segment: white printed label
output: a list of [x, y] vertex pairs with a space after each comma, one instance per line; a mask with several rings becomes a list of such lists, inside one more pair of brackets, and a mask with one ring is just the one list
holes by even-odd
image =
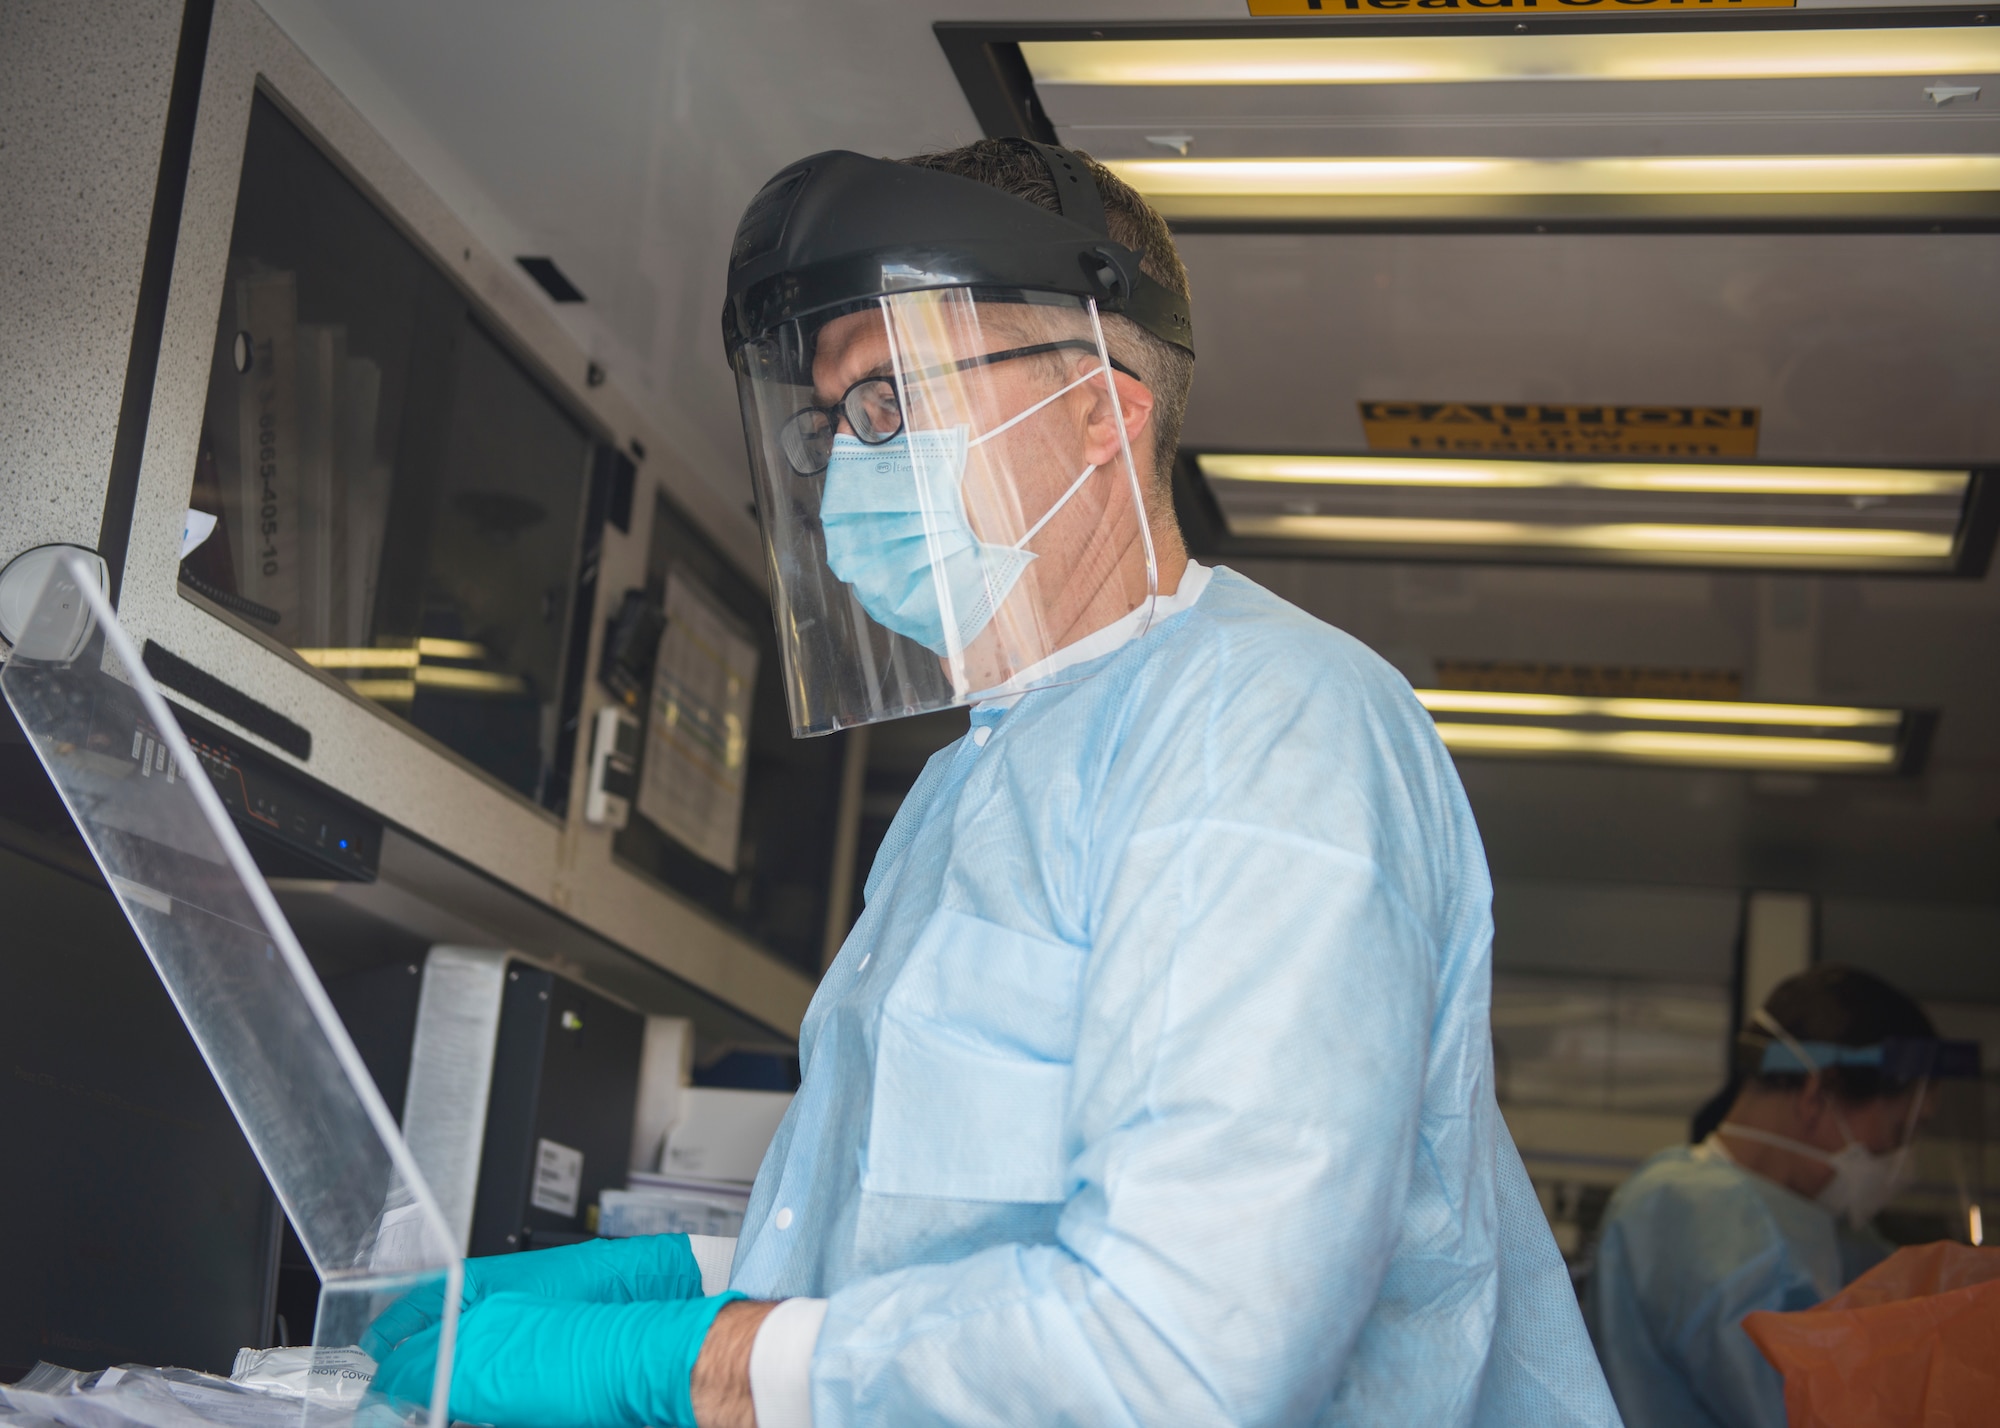
[[568, 1217], [577, 1213], [583, 1162], [583, 1152], [542, 1138], [537, 1145], [536, 1169], [531, 1205], [535, 1208]]
[[185, 514], [179, 559], [184, 560], [206, 541], [213, 532], [218, 522], [217, 515], [188, 508]]

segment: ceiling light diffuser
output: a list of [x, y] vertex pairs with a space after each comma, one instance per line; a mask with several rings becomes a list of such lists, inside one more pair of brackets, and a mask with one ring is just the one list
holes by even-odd
[[1186, 479], [1207, 496], [1183, 514], [1202, 538], [1224, 541], [1217, 553], [1666, 565], [1783, 569], [1835, 569], [1976, 574], [1984, 568], [1993, 522], [1976, 469], [1761, 464], [1731, 458], [1668, 461], [1496, 456], [1203, 452], [1188, 457]]
[[1954, 551], [1954, 537], [1945, 533], [1894, 529], [1794, 527], [1778, 525], [1714, 525], [1647, 523], [1565, 524], [1507, 521], [1280, 514], [1229, 517], [1230, 534], [1262, 539], [1388, 546], [1519, 547], [1643, 555], [1658, 563], [1748, 564], [1840, 562], [1859, 566], [1948, 561]]
[[1439, 721], [1436, 728], [1446, 747], [1456, 753], [1605, 759], [1617, 761], [1747, 769], [1842, 772], [1887, 771], [1894, 768], [1900, 755], [1895, 744], [1845, 739], [1724, 734], [1665, 730], [1587, 730], [1535, 725], [1470, 723]]
[[1901, 710], [1852, 706], [1825, 706], [1706, 700], [1575, 696], [1478, 690], [1420, 689], [1415, 692], [1423, 706], [1434, 713], [1495, 715], [1540, 718], [1592, 718], [1640, 722], [1695, 723], [1838, 729], [1896, 729], [1904, 717]]
[[2000, 33], [1986, 26], [1806, 31], [1788, 28], [1669, 32], [1650, 28], [1629, 33], [1397, 36], [1222, 37], [1191, 39], [1023, 41], [1019, 47], [1037, 86], [1327, 85], [1541, 81], [1665, 81], [1912, 76], [1926, 79], [2000, 73]]
[[1174, 218], [1183, 199], [1253, 205], [1268, 199], [1641, 196], [1972, 193], [2000, 190], [2000, 154], [1841, 154], [1833, 155], [1713, 155], [1563, 159], [1468, 157], [1374, 158], [1137, 159], [1108, 161], [1106, 166]]
[[1420, 688], [1414, 694], [1435, 719], [1440, 738], [1456, 755], [1590, 759], [1722, 768], [1864, 773], [1893, 771], [1904, 763], [1913, 717], [1904, 710], [1880, 707], [1794, 704], [1705, 699], [1577, 696], [1479, 689]]
[[1890, 468], [1577, 462], [1205, 453], [1195, 458], [1202, 475], [1211, 481], [1274, 482], [1308, 485], [1520, 489], [1580, 489], [1670, 493], [1865, 497], [1922, 496], [1962, 497], [1970, 481], [1970, 472]]

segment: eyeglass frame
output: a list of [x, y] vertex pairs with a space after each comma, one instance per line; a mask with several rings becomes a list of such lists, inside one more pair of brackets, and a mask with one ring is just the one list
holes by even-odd
[[[830, 463], [832, 447], [829, 440], [826, 460], [812, 470], [804, 470], [789, 449], [785, 438], [802, 417], [817, 414], [828, 418], [829, 430], [836, 434], [843, 417], [856, 439], [868, 445], [884, 445], [903, 432], [900, 395], [895, 396], [899, 420], [895, 429], [872, 438], [863, 435], [859, 424], [846, 409], [857, 390], [872, 383], [886, 383], [894, 390], [897, 382], [886, 375], [870, 375], [853, 382], [836, 403], [821, 406], [809, 404], [798, 409], [778, 427], [779, 444], [795, 473], [806, 480], [824, 474]], [[1018, 358], [1070, 350], [1097, 353], [1097, 344], [1082, 338], [1068, 338], [979, 355], [903, 374], [905, 383], [949, 375]], [[1143, 384], [1144, 379], [1114, 357], [1106, 357], [1112, 369]]]

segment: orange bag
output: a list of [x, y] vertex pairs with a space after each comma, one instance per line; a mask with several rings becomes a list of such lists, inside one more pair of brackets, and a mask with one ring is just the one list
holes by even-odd
[[1762, 1311], [1745, 1316], [1743, 1327], [1766, 1357], [1783, 1374], [1789, 1428], [1882, 1428], [1882, 1424], [1953, 1428], [2000, 1424], [2000, 1250], [1940, 1242], [1899, 1250], [1833, 1298], [1812, 1309], [1786, 1313]]

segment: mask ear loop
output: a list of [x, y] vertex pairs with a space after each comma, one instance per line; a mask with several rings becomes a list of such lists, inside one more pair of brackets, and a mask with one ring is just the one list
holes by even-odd
[[[1768, 1031], [1796, 1057], [1807, 1071], [1808, 1076], [1819, 1080], [1823, 1091], [1825, 1087], [1823, 1076], [1824, 1069], [1768, 1010], [1760, 1007], [1752, 1016], [1752, 1022]], [[1835, 1108], [1836, 1119], [1846, 1144], [1856, 1144], [1855, 1139], [1836, 1103]]]
[[[1803, 1142], [1750, 1127], [1733, 1125], [1725, 1120], [1716, 1130], [1715, 1134], [1733, 1136], [1788, 1150], [1830, 1164], [1832, 1158], [1827, 1152]], [[1823, 1068], [1785, 1028], [1763, 1008], [1758, 1008], [1751, 1016], [1752, 1023], [1768, 1031], [1795, 1056], [1811, 1078], [1819, 1077]], [[1849, 1142], [1854, 1140], [1842, 1121], [1842, 1132]]]
[[1819, 1076], [1824, 1070], [1797, 1039], [1764, 1008], [1759, 1007], [1751, 1016], [1752, 1022], [1768, 1031], [1796, 1057], [1809, 1076]]
[[1145, 617], [1134, 637], [1143, 636], [1150, 627], [1156, 611], [1159, 588], [1159, 572], [1156, 552], [1151, 535], [1150, 516], [1129, 441], [1115, 379], [1111, 370], [1108, 348], [1103, 332], [1098, 306], [1094, 299], [1086, 299], [1086, 306], [1107, 384], [1135, 510], [1144, 557], [1146, 584]]
[[[1035, 414], [1074, 389], [1104, 374], [1108, 378], [1111, 370], [1106, 364], [1074, 380], [995, 427], [967, 441], [968, 450], [1002, 433]], [[1093, 464], [1086, 466], [1081, 474], [1011, 548], [1021, 551], [1066, 505], [1099, 466]]]
[[1013, 549], [1021, 550], [1062, 510], [1088, 479], [1099, 467], [1094, 464], [1085, 467], [1083, 471], [1063, 494], [1022, 537], [1013, 544]]
[[968, 440], [967, 445], [969, 450], [1002, 433], [1020, 422], [1035, 414], [1070, 391], [1109, 371], [1106, 367], [1100, 366], [1045, 397], [999, 425]]

